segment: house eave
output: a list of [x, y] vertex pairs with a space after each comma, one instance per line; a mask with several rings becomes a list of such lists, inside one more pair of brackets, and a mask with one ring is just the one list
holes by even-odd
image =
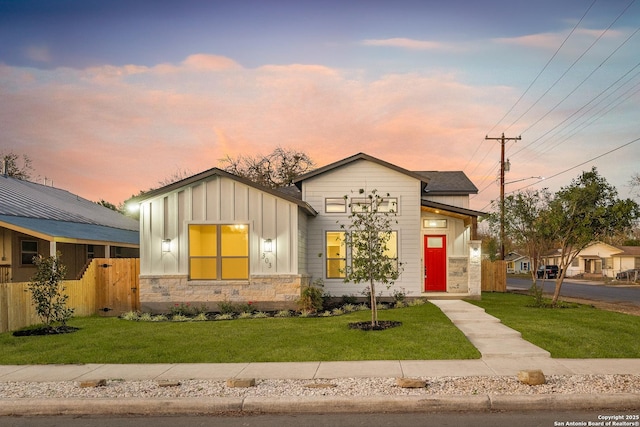
[[132, 205], [139, 204], [145, 201], [156, 197], [160, 195], [170, 193], [198, 182], [203, 181], [214, 176], [227, 178], [264, 192], [296, 204], [301, 208], [306, 215], [311, 216], [316, 216], [317, 212], [306, 202], [278, 191], [258, 184], [250, 180], [230, 173], [218, 168], [213, 168], [157, 189], [152, 190], [138, 196], [133, 197], [124, 202], [127, 205]]

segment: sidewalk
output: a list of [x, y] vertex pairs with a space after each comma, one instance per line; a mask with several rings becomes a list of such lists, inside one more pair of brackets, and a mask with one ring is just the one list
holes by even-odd
[[[541, 369], [545, 375], [598, 375], [623, 374], [640, 375], [640, 359], [553, 359], [548, 352], [522, 339], [519, 333], [505, 326], [496, 318], [485, 313], [483, 309], [462, 301], [452, 300], [430, 301], [438, 306], [481, 352], [482, 358], [476, 360], [382, 361], [273, 363], [167, 364], [103, 364], [0, 366], [0, 382], [46, 382], [94, 380], [102, 378], [128, 380], [183, 380], [187, 379], [220, 380], [235, 378], [312, 380], [317, 379], [382, 377], [394, 378], [408, 377], [516, 376], [519, 370]], [[56, 414], [177, 413], [210, 413], [222, 411], [303, 412], [443, 411], [448, 410], [512, 410], [542, 409], [554, 407], [568, 410], [592, 408], [611, 409], [640, 409], [640, 394], [618, 394], [604, 395], [556, 395], [500, 396], [493, 395], [453, 396], [370, 397], [361, 399], [328, 397], [303, 398], [297, 397], [275, 398], [137, 399], [91, 399], [88, 405], [88, 399], [18, 399], [0, 400], [0, 415]]]

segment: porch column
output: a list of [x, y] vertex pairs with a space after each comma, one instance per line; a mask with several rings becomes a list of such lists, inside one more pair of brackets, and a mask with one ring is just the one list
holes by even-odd
[[482, 257], [481, 250], [481, 240], [471, 240], [468, 245], [469, 246], [468, 285], [469, 296], [474, 299], [480, 299], [481, 295], [481, 281], [482, 277], [481, 270], [481, 261]]
[[50, 241], [49, 255], [50, 257], [54, 257], [56, 256], [56, 252], [57, 246], [55, 241]]
[[110, 257], [110, 245], [105, 245], [104, 250], [105, 254], [104, 258], [109, 259]]

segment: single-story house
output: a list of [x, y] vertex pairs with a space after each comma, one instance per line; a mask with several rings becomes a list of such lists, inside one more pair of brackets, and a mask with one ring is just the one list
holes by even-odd
[[480, 242], [476, 240], [477, 218], [483, 213], [469, 209], [469, 196], [478, 190], [462, 172], [410, 171], [365, 154], [360, 153], [298, 177], [293, 186], [280, 190], [269, 189], [220, 169], [214, 168], [131, 199], [128, 203], [140, 207], [140, 303], [143, 310], [166, 311], [171, 305], [188, 302], [216, 309], [218, 303], [224, 301], [250, 302], [261, 309], [295, 308], [302, 287], [318, 280], [323, 282], [325, 292], [335, 297], [361, 295], [367, 284], [345, 283], [343, 267], [350, 262], [350, 249], [341, 244], [342, 224], [348, 225], [350, 211], [348, 205], [359, 198], [358, 189], [375, 190], [385, 197], [382, 208], [396, 206], [397, 215], [388, 255], [403, 263], [403, 272], [393, 288], [380, 290], [389, 297], [395, 288], [411, 297], [480, 297]]
[[526, 256], [521, 255], [515, 252], [512, 252], [505, 256], [505, 260], [507, 263], [507, 274], [523, 274], [530, 273], [532, 264], [530, 258]]
[[[615, 278], [617, 273], [627, 270], [640, 268], [640, 246], [623, 246], [611, 245], [600, 242], [596, 242], [581, 251], [580, 251], [567, 270], [567, 277], [581, 276], [604, 277]], [[561, 258], [559, 250], [543, 257], [543, 263], [550, 265], [560, 265]]]
[[34, 256], [39, 255], [46, 257], [61, 253], [62, 263], [67, 267], [67, 279], [76, 279], [92, 258], [139, 257], [139, 244], [138, 221], [61, 189], [0, 174], [0, 283], [29, 281], [35, 272], [35, 268], [32, 262]]

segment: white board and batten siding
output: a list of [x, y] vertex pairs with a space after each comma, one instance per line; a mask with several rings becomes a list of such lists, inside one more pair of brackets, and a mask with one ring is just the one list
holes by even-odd
[[[340, 231], [340, 224], [349, 225], [348, 213], [325, 213], [325, 198], [362, 197], [374, 189], [383, 197], [387, 194], [398, 199], [397, 216], [398, 223], [392, 226], [398, 233], [398, 255], [400, 262], [404, 263], [404, 269], [400, 278], [392, 288], [376, 289], [386, 295], [390, 295], [394, 289], [404, 288], [411, 295], [420, 295], [420, 285], [422, 281], [420, 219], [421, 214], [420, 203], [420, 180], [371, 161], [359, 160], [316, 176], [304, 181], [302, 187], [303, 199], [317, 211], [319, 215], [308, 223], [307, 248], [308, 257], [307, 270], [314, 280], [321, 278], [324, 282], [325, 290], [334, 296], [351, 295], [360, 296], [361, 291], [369, 286], [365, 284], [346, 283], [340, 279], [326, 279], [326, 271], [325, 236], [327, 231]], [[359, 189], [365, 189], [364, 195], [358, 193]]]
[[[188, 275], [188, 225], [192, 223], [209, 224], [245, 224], [249, 226], [250, 274], [297, 274], [299, 266], [298, 239], [298, 226], [299, 216], [297, 204], [226, 177], [214, 176], [143, 202], [140, 209], [141, 221], [140, 237], [141, 241], [141, 275]], [[275, 247], [272, 257], [271, 268], [262, 260], [262, 243], [264, 239], [272, 239]], [[162, 252], [161, 246], [163, 239], [171, 239], [171, 252]]]

